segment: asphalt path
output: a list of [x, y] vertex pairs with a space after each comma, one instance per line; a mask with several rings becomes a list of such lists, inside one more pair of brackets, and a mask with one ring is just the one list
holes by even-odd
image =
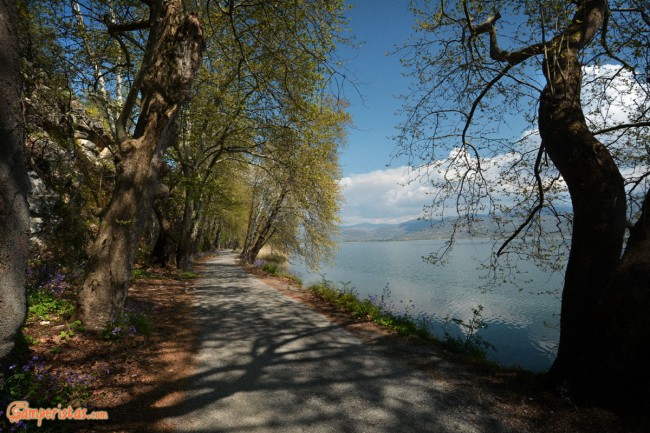
[[183, 402], [165, 421], [177, 432], [351, 432], [440, 432], [509, 432], [492, 409], [493, 403], [468, 391], [466, 386], [462, 390], [417, 371], [394, 359], [387, 358], [320, 314], [284, 295], [252, 276], [236, 265], [234, 254], [224, 254], [206, 262], [195, 287], [195, 318], [199, 326], [200, 340], [194, 372], [190, 379], [189, 390]]

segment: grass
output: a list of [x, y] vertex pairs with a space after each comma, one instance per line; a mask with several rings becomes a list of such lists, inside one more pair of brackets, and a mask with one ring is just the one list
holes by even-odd
[[27, 322], [33, 322], [43, 320], [51, 320], [56, 317], [60, 317], [66, 320], [73, 316], [75, 307], [74, 302], [70, 300], [55, 295], [46, 291], [39, 291], [28, 296], [28, 307]]
[[388, 310], [383, 306], [376, 303], [369, 299], [360, 300], [356, 292], [347, 286], [340, 289], [333, 287], [329, 282], [325, 281], [319, 284], [308, 287], [310, 291], [320, 298], [325, 300], [340, 308], [352, 313], [355, 317], [374, 322], [393, 330], [403, 335], [416, 336], [428, 340], [435, 340], [429, 329], [430, 322], [428, 318], [422, 317], [417, 318], [412, 316], [407, 313], [401, 314], [392, 312]]
[[302, 280], [288, 272], [288, 260], [286, 256], [276, 253], [268, 252], [263, 254], [260, 254], [258, 259], [256, 259], [253, 265], [261, 269], [265, 272], [274, 276], [290, 280], [293, 285], [302, 286]]
[[[473, 318], [465, 322], [460, 319], [446, 318], [443, 323], [444, 333], [444, 340], [440, 340], [431, 333], [433, 318], [427, 315], [413, 315], [409, 312], [414, 308], [413, 304], [408, 304], [405, 313], [395, 313], [393, 305], [389, 303], [390, 292], [387, 287], [379, 298], [360, 299], [355, 290], [344, 284], [342, 288], [334, 287], [328, 280], [307, 288], [316, 296], [350, 313], [355, 317], [373, 322], [393, 330], [402, 335], [418, 337], [425, 340], [439, 343], [446, 349], [480, 362], [487, 362], [487, 349], [495, 349], [493, 345], [486, 341], [478, 334], [478, 330], [488, 327], [481, 317], [482, 306], [473, 309]], [[456, 336], [448, 330], [452, 324], [457, 325], [465, 331], [464, 337]]]
[[180, 278], [183, 279], [195, 279], [199, 277], [200, 276], [196, 273], [192, 271], [185, 271], [180, 274]]

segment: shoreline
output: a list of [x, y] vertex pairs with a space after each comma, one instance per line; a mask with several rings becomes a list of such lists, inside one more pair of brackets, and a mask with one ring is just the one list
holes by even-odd
[[[417, 369], [427, 374], [433, 379], [476, 392], [477, 398], [486, 392], [497, 397], [499, 409], [509, 414], [508, 424], [516, 430], [540, 433], [564, 433], [570, 431], [578, 433], [645, 433], [650, 427], [650, 420], [646, 414], [619, 414], [588, 404], [583, 404], [562, 393], [561, 389], [549, 387], [544, 374], [468, 361], [465, 357], [447, 351], [430, 342], [414, 337], [402, 336], [380, 325], [357, 318], [350, 313], [338, 308], [317, 297], [303, 287], [296, 286], [292, 279], [275, 276], [253, 266], [239, 263], [246, 270], [280, 292], [304, 304], [355, 335], [365, 343], [386, 356], [399, 360], [411, 368]], [[440, 368], [441, 361], [452, 367]]]

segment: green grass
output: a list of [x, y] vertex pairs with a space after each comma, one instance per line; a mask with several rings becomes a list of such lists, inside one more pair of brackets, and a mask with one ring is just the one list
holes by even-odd
[[45, 290], [40, 290], [29, 295], [27, 300], [28, 308], [27, 321], [32, 322], [43, 320], [51, 320], [56, 317], [60, 317], [67, 321], [73, 315], [75, 307], [74, 303], [70, 300], [57, 296]]
[[354, 290], [347, 288], [340, 289], [333, 287], [327, 282], [323, 282], [309, 287], [309, 290], [317, 296], [351, 313], [356, 317], [371, 321], [379, 324], [395, 331], [402, 335], [415, 336], [428, 340], [436, 340], [429, 331], [427, 320], [419, 320], [407, 314], [398, 314], [388, 311], [380, 306], [375, 304], [370, 299], [360, 300]]
[[191, 271], [185, 271], [180, 274], [180, 278], [183, 279], [195, 279], [199, 277], [200, 276], [196, 273]]
[[[388, 310], [383, 304], [387, 302], [389, 295], [389, 290], [377, 301], [382, 305], [378, 305], [369, 299], [360, 300], [356, 292], [347, 285], [340, 289], [332, 286], [330, 282], [325, 281], [307, 288], [313, 293], [320, 298], [352, 314], [356, 317], [373, 322], [393, 330], [402, 335], [413, 336], [440, 344], [446, 349], [476, 361], [491, 364], [487, 359], [487, 349], [494, 349], [493, 345], [483, 339], [477, 332], [480, 329], [487, 327], [481, 316], [482, 306], [473, 309], [474, 317], [466, 322], [459, 319], [446, 318], [443, 324], [445, 339], [441, 340], [435, 337], [430, 331], [432, 324], [432, 318], [427, 316], [415, 317], [408, 312], [399, 314]], [[452, 335], [448, 327], [453, 324], [457, 325], [465, 330], [465, 338]]]
[[137, 280], [141, 279], [146, 278], [149, 276], [146, 270], [144, 269], [139, 268], [135, 268], [131, 270], [131, 275], [133, 280]]
[[276, 263], [268, 262], [263, 265], [262, 270], [263, 270], [268, 273], [276, 275], [279, 275], [280, 271], [279, 270], [279, 265]]

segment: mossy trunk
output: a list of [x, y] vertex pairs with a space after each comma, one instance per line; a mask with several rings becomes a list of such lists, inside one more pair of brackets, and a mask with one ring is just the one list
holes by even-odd
[[[163, 154], [170, 141], [170, 127], [181, 105], [189, 96], [192, 81], [200, 63], [203, 46], [202, 30], [196, 18], [185, 11], [182, 0], [158, 1], [151, 3], [151, 10], [156, 12], [152, 18], [145, 58], [151, 59], [151, 63], [142, 65], [139, 74], [143, 73], [140, 110], [133, 138], [123, 139], [119, 144], [121, 161], [117, 167], [116, 183], [109, 206], [101, 221], [97, 238], [90, 250], [90, 258], [82, 288], [79, 293], [79, 304], [78, 315], [88, 329], [99, 330], [122, 310], [129, 285], [131, 269], [143, 226], [151, 211], [154, 199], [165, 194], [160, 177], [164, 170]], [[120, 115], [122, 121], [129, 116]]]

